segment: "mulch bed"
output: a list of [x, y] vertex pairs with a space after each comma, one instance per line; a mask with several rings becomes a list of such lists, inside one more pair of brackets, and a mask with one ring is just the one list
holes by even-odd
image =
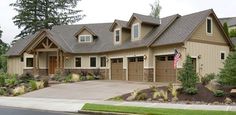
[[[232, 87], [223, 87], [221, 90], [225, 92], [225, 96], [221, 97], [215, 97], [213, 92], [206, 88], [206, 87], [199, 83], [200, 84], [197, 84], [198, 93], [194, 95], [190, 95], [185, 93], [180, 89], [179, 91], [178, 89], [178, 102], [184, 102], [189, 103], [196, 102], [207, 103], [205, 104], [216, 102], [223, 103], [226, 97], [228, 97], [234, 102], [236, 102], [236, 96], [232, 95], [230, 95], [230, 90], [231, 92]], [[154, 102], [159, 100], [161, 98], [153, 99], [153, 91], [150, 89], [145, 89], [140, 91], [143, 93], [146, 93], [147, 95], [147, 99], [154, 101]], [[131, 94], [132, 93], [127, 93], [129, 94], [125, 94], [120, 96], [118, 96], [122, 99], [126, 101], [128, 101], [127, 99]], [[166, 86], [162, 86], [164, 87], [160, 87], [156, 88], [160, 91], [161, 90], [167, 91], [168, 87]], [[171, 102], [172, 97], [173, 97], [170, 92], [168, 92], [168, 96], [169, 100], [167, 101]]]

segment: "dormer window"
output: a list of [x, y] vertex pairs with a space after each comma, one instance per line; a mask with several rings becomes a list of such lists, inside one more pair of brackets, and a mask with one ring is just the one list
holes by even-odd
[[114, 32], [114, 42], [115, 44], [119, 44], [121, 40], [121, 29], [115, 29]]
[[210, 35], [214, 32], [213, 31], [212, 18], [208, 17], [206, 21], [206, 32], [209, 36]]
[[132, 31], [131, 29], [132, 33], [132, 40], [135, 40], [133, 41], [141, 39], [140, 38], [140, 24], [138, 23], [132, 25]]
[[90, 35], [80, 35], [79, 38], [79, 43], [88, 43], [92, 42], [92, 36]]

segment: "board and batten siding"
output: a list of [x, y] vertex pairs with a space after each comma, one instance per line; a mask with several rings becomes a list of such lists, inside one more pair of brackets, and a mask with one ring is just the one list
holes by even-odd
[[[221, 67], [222, 68], [224, 67], [223, 62], [226, 60], [221, 60], [221, 52], [224, 52], [227, 58], [229, 51], [230, 51], [229, 46], [225, 46], [210, 44], [199, 43], [193, 42], [187, 42], [186, 45], [187, 49], [186, 50], [186, 54], [197, 59], [197, 72], [201, 75], [203, 76], [210, 73], [219, 73]], [[197, 57], [200, 56], [200, 59]]]
[[21, 57], [8, 57], [7, 62], [7, 72], [10, 74], [19, 74], [17, 75], [23, 74], [24, 64], [24, 62], [21, 62]]

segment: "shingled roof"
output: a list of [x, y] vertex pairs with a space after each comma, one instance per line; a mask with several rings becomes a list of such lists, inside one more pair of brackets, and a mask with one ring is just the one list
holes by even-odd
[[[144, 38], [138, 41], [132, 42], [130, 39], [120, 45], [113, 45], [113, 32], [109, 31], [113, 23], [86, 24], [72, 25], [68, 25], [54, 26], [51, 30], [47, 30], [50, 34], [53, 40], [52, 41], [56, 42], [59, 46], [64, 52], [79, 54], [86, 53], [100, 53], [135, 48], [155, 46], [159, 46], [180, 43], [185, 41], [197, 27], [209, 14], [213, 12], [213, 10], [205, 10], [205, 11], [194, 13], [189, 15], [181, 16], [177, 14], [163, 18], [161, 18], [161, 24], [157, 26], [154, 26], [153, 30], [147, 34]], [[28, 38], [18, 40], [13, 46], [6, 54], [8, 56], [14, 56], [21, 55], [24, 50], [30, 43], [39, 33], [37, 32], [36, 34], [26, 37]], [[81, 44], [77, 42], [74, 35], [81, 30], [84, 26], [97, 35], [95, 42], [87, 44]], [[135, 14], [133, 14], [143, 20], [154, 23], [159, 23], [160, 21], [156, 19], [150, 20], [150, 16], [146, 16]], [[128, 22], [118, 20], [119, 25], [126, 26]]]
[[220, 18], [220, 23], [221, 21], [222, 25], [226, 22], [227, 23], [229, 27], [236, 26], [236, 17], [230, 17], [226, 18]]

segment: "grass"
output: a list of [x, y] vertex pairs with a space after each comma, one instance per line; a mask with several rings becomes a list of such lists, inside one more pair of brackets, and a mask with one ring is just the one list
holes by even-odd
[[193, 110], [175, 109], [171, 109], [153, 108], [142, 107], [126, 106], [118, 106], [110, 105], [92, 104], [88, 103], [83, 106], [82, 110], [98, 111], [109, 112], [127, 113], [139, 114], [152, 115], [236, 115], [236, 112], [234, 112], [228, 111], [230, 112], [222, 111], [209, 111], [197, 110]]

